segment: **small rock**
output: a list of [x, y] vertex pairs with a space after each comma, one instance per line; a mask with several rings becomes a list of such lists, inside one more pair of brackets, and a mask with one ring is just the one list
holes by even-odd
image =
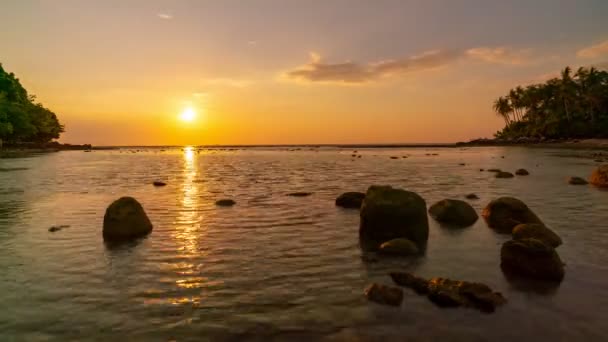
[[474, 200], [479, 199], [479, 198], [476, 194], [472, 193], [465, 195], [466, 200], [467, 199]]
[[378, 251], [384, 254], [397, 255], [405, 256], [418, 254], [419, 250], [415, 243], [407, 239], [402, 238], [393, 239], [388, 241], [381, 244]]
[[495, 178], [513, 178], [514, 176], [513, 174], [509, 172], [505, 172], [501, 171], [502, 172], [498, 172], [495, 174]]
[[527, 238], [529, 239], [511, 240], [504, 243], [501, 249], [501, 267], [504, 272], [510, 273], [537, 279], [556, 281], [561, 281], [564, 276], [564, 268], [562, 262], [554, 248], [537, 239]]
[[48, 229], [49, 232], [56, 232], [65, 228], [69, 228], [71, 226], [67, 225], [59, 225], [57, 226], [53, 226]]
[[444, 199], [432, 205], [428, 210], [430, 215], [439, 222], [462, 227], [470, 226], [478, 220], [478, 216], [474, 209], [466, 202], [460, 200]]
[[365, 194], [360, 192], [347, 192], [342, 194], [336, 199], [335, 204], [340, 207], [347, 208], [354, 208], [358, 209], [360, 208], [365, 197]]
[[234, 200], [230, 199], [222, 199], [215, 202], [216, 205], [219, 206], [226, 207], [233, 206], [237, 203]]
[[290, 193], [286, 196], [297, 197], [306, 197], [312, 195], [312, 193], [310, 192], [292, 192], [294, 193]]
[[589, 183], [584, 179], [580, 177], [577, 177], [573, 176], [568, 179], [568, 183], [572, 185], [585, 185]]
[[591, 175], [589, 183], [598, 187], [608, 187], [608, 163], [607, 165], [603, 165], [596, 168]]
[[391, 156], [390, 159], [398, 159], [398, 157], [396, 156]]
[[490, 228], [497, 230], [498, 232], [511, 234], [514, 227], [523, 223], [535, 223], [544, 224], [527, 205], [520, 200], [512, 197], [501, 197], [490, 202], [481, 213]]
[[519, 169], [514, 173], [517, 175], [523, 176], [528, 175], [529, 175], [529, 172], [527, 170], [523, 169]]
[[467, 164], [463, 163], [459, 163], [460, 166], [464, 166]]
[[140, 203], [135, 199], [131, 197], [122, 197], [111, 204], [106, 210], [103, 222], [103, 237], [107, 240], [125, 240], [132, 239], [144, 236], [152, 232], [153, 226]]
[[512, 235], [513, 235], [513, 239], [518, 240], [524, 239], [531, 238], [537, 239], [554, 248], [555, 248], [562, 244], [562, 239], [553, 231], [542, 224], [520, 224], [513, 228]]
[[409, 158], [406, 156], [402, 156], [402, 160], [403, 159]]
[[401, 305], [403, 298], [403, 291], [399, 288], [384, 285], [376, 283], [373, 283], [365, 289], [365, 295], [369, 300], [377, 303], [386, 305], [397, 306]]
[[161, 181], [155, 181], [154, 180], [153, 185], [157, 187], [166, 186], [167, 184], [165, 182]]
[[482, 168], [480, 168], [479, 171], [482, 172], [485, 170]]

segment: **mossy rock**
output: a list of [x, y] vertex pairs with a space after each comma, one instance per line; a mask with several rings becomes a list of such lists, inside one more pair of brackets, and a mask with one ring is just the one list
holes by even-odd
[[485, 208], [482, 213], [482, 216], [486, 221], [489, 227], [501, 233], [511, 234], [514, 227], [520, 224], [529, 223], [543, 224], [539, 217], [523, 202], [521, 200], [511, 197], [501, 197], [490, 202]]
[[608, 165], [603, 165], [598, 167], [593, 171], [593, 172], [590, 178], [589, 183], [590, 183], [595, 186], [600, 187], [607, 188], [608, 186]]
[[135, 199], [131, 197], [122, 197], [111, 204], [106, 210], [103, 223], [103, 236], [105, 240], [127, 240], [145, 236], [151, 232], [153, 228], [152, 224], [140, 203]]
[[553, 231], [544, 225], [542, 224], [520, 224], [513, 228], [512, 235], [513, 235], [513, 239], [518, 240], [530, 238], [534, 238], [539, 240], [545, 243], [554, 248], [555, 248], [562, 244], [562, 239]]
[[469, 226], [473, 224], [478, 220], [478, 216], [474, 208], [465, 201], [450, 199], [444, 199], [434, 204], [429, 208], [429, 212], [432, 217], [439, 222], [454, 226], [463, 227]]
[[561, 281], [564, 276], [564, 269], [562, 261], [554, 248], [537, 239], [527, 238], [528, 239], [511, 240], [504, 243], [501, 249], [501, 267], [504, 272], [537, 279], [553, 281]]
[[414, 255], [419, 253], [419, 249], [414, 242], [404, 238], [398, 238], [396, 239], [390, 240], [381, 244], [379, 248], [379, 252], [385, 254], [406, 256], [410, 255]]
[[428, 219], [426, 209], [426, 203], [422, 197], [415, 193], [400, 189], [393, 188], [389, 186], [371, 186], [367, 192], [360, 211], [360, 227], [359, 231], [361, 240], [378, 246], [382, 243], [397, 238], [405, 238], [410, 240], [420, 247], [424, 245], [428, 239]]

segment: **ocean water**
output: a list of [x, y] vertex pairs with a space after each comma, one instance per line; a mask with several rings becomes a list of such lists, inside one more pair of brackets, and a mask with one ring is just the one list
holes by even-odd
[[[596, 162], [564, 155], [561, 150], [495, 147], [462, 149], [446, 148], [358, 149], [363, 158], [352, 158], [350, 149], [325, 148], [290, 151], [278, 148], [254, 148], [233, 150], [159, 149], [60, 152], [19, 159], [0, 159], [0, 341], [136, 340], [164, 341], [239, 340], [373, 340], [450, 340], [473, 341], [523, 340], [607, 340], [608, 332], [608, 192], [588, 186], [571, 186], [566, 183], [567, 176], [589, 176]], [[515, 196], [527, 203], [565, 242], [557, 250], [566, 265], [566, 278], [558, 285], [506, 279], [499, 267], [500, 245], [511, 237], [494, 233], [481, 218], [475, 225], [461, 230], [446, 229], [430, 219], [430, 237], [424, 257], [381, 259], [377, 262], [364, 262], [358, 242], [359, 211], [336, 208], [333, 200], [344, 191], [364, 191], [371, 184], [388, 184], [417, 192], [430, 204], [444, 198], [462, 198], [474, 191], [481, 199], [470, 202], [479, 212], [494, 197]], [[388, 272], [401, 270], [425, 277], [444, 277], [485, 283], [506, 296], [509, 302], [490, 315], [471, 309], [441, 309], [407, 288], [402, 306], [395, 308], [368, 302], [362, 292], [370, 282], [392, 284]], [[141, 201], [155, 227], [149, 237], [119, 247], [105, 245], [101, 234], [104, 209], [114, 200], [127, 194]], [[519, 168], [528, 168], [531, 176], [500, 180], [479, 168], [499, 168], [513, 172]], [[232, 197], [238, 204], [230, 208], [215, 207], [215, 200]], [[312, 192], [310, 197], [288, 197], [289, 192]], [[47, 230], [54, 225], [70, 226], [52, 234]], [[167, 187], [152, 187], [153, 180], [166, 180]], [[409, 156], [394, 160], [390, 156]]]

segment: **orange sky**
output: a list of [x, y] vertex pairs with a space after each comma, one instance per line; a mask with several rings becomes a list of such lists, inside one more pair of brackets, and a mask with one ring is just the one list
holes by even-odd
[[[551, 0], [500, 2], [465, 0], [453, 2], [429, 1], [370, 1], [286, 2], [273, 0], [247, 1], [115, 1], [97, 2], [66, 0], [62, 1], [23, 1], [0, 4], [0, 61], [8, 71], [15, 72], [27, 89], [58, 115], [67, 128], [61, 142], [112, 145], [255, 144], [449, 142], [491, 136], [504, 122], [492, 113], [491, 101], [516, 85], [544, 81], [565, 66], [602, 65], [608, 58], [607, 2], [594, 0], [566, 3], [557, 8]], [[195, 121], [189, 123], [179, 120], [180, 112], [191, 107], [198, 113]], [[547, 5], [555, 10], [547, 14]]]

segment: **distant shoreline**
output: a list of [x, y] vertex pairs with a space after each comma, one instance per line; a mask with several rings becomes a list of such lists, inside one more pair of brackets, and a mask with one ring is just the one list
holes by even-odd
[[[477, 139], [466, 142], [448, 143], [403, 143], [381, 144], [282, 144], [274, 145], [270, 144], [256, 145], [194, 145], [195, 148], [214, 149], [272, 148], [284, 148], [292, 151], [297, 150], [327, 148], [350, 149], [386, 149], [409, 148], [460, 148], [483, 147], [518, 147], [541, 148], [572, 149], [608, 150], [608, 139], [589, 139], [549, 140], [543, 141], [524, 138], [514, 140], [492, 139]], [[63, 151], [84, 151], [130, 149], [139, 149], [148, 148], [161, 149], [182, 148], [186, 146], [172, 145], [160, 145], [154, 146], [150, 145], [116, 146], [93, 146], [89, 144], [63, 144], [56, 142], [44, 145], [21, 145], [17, 146], [11, 145], [0, 148], [0, 158], [9, 158], [41, 153], [49, 153]]]

